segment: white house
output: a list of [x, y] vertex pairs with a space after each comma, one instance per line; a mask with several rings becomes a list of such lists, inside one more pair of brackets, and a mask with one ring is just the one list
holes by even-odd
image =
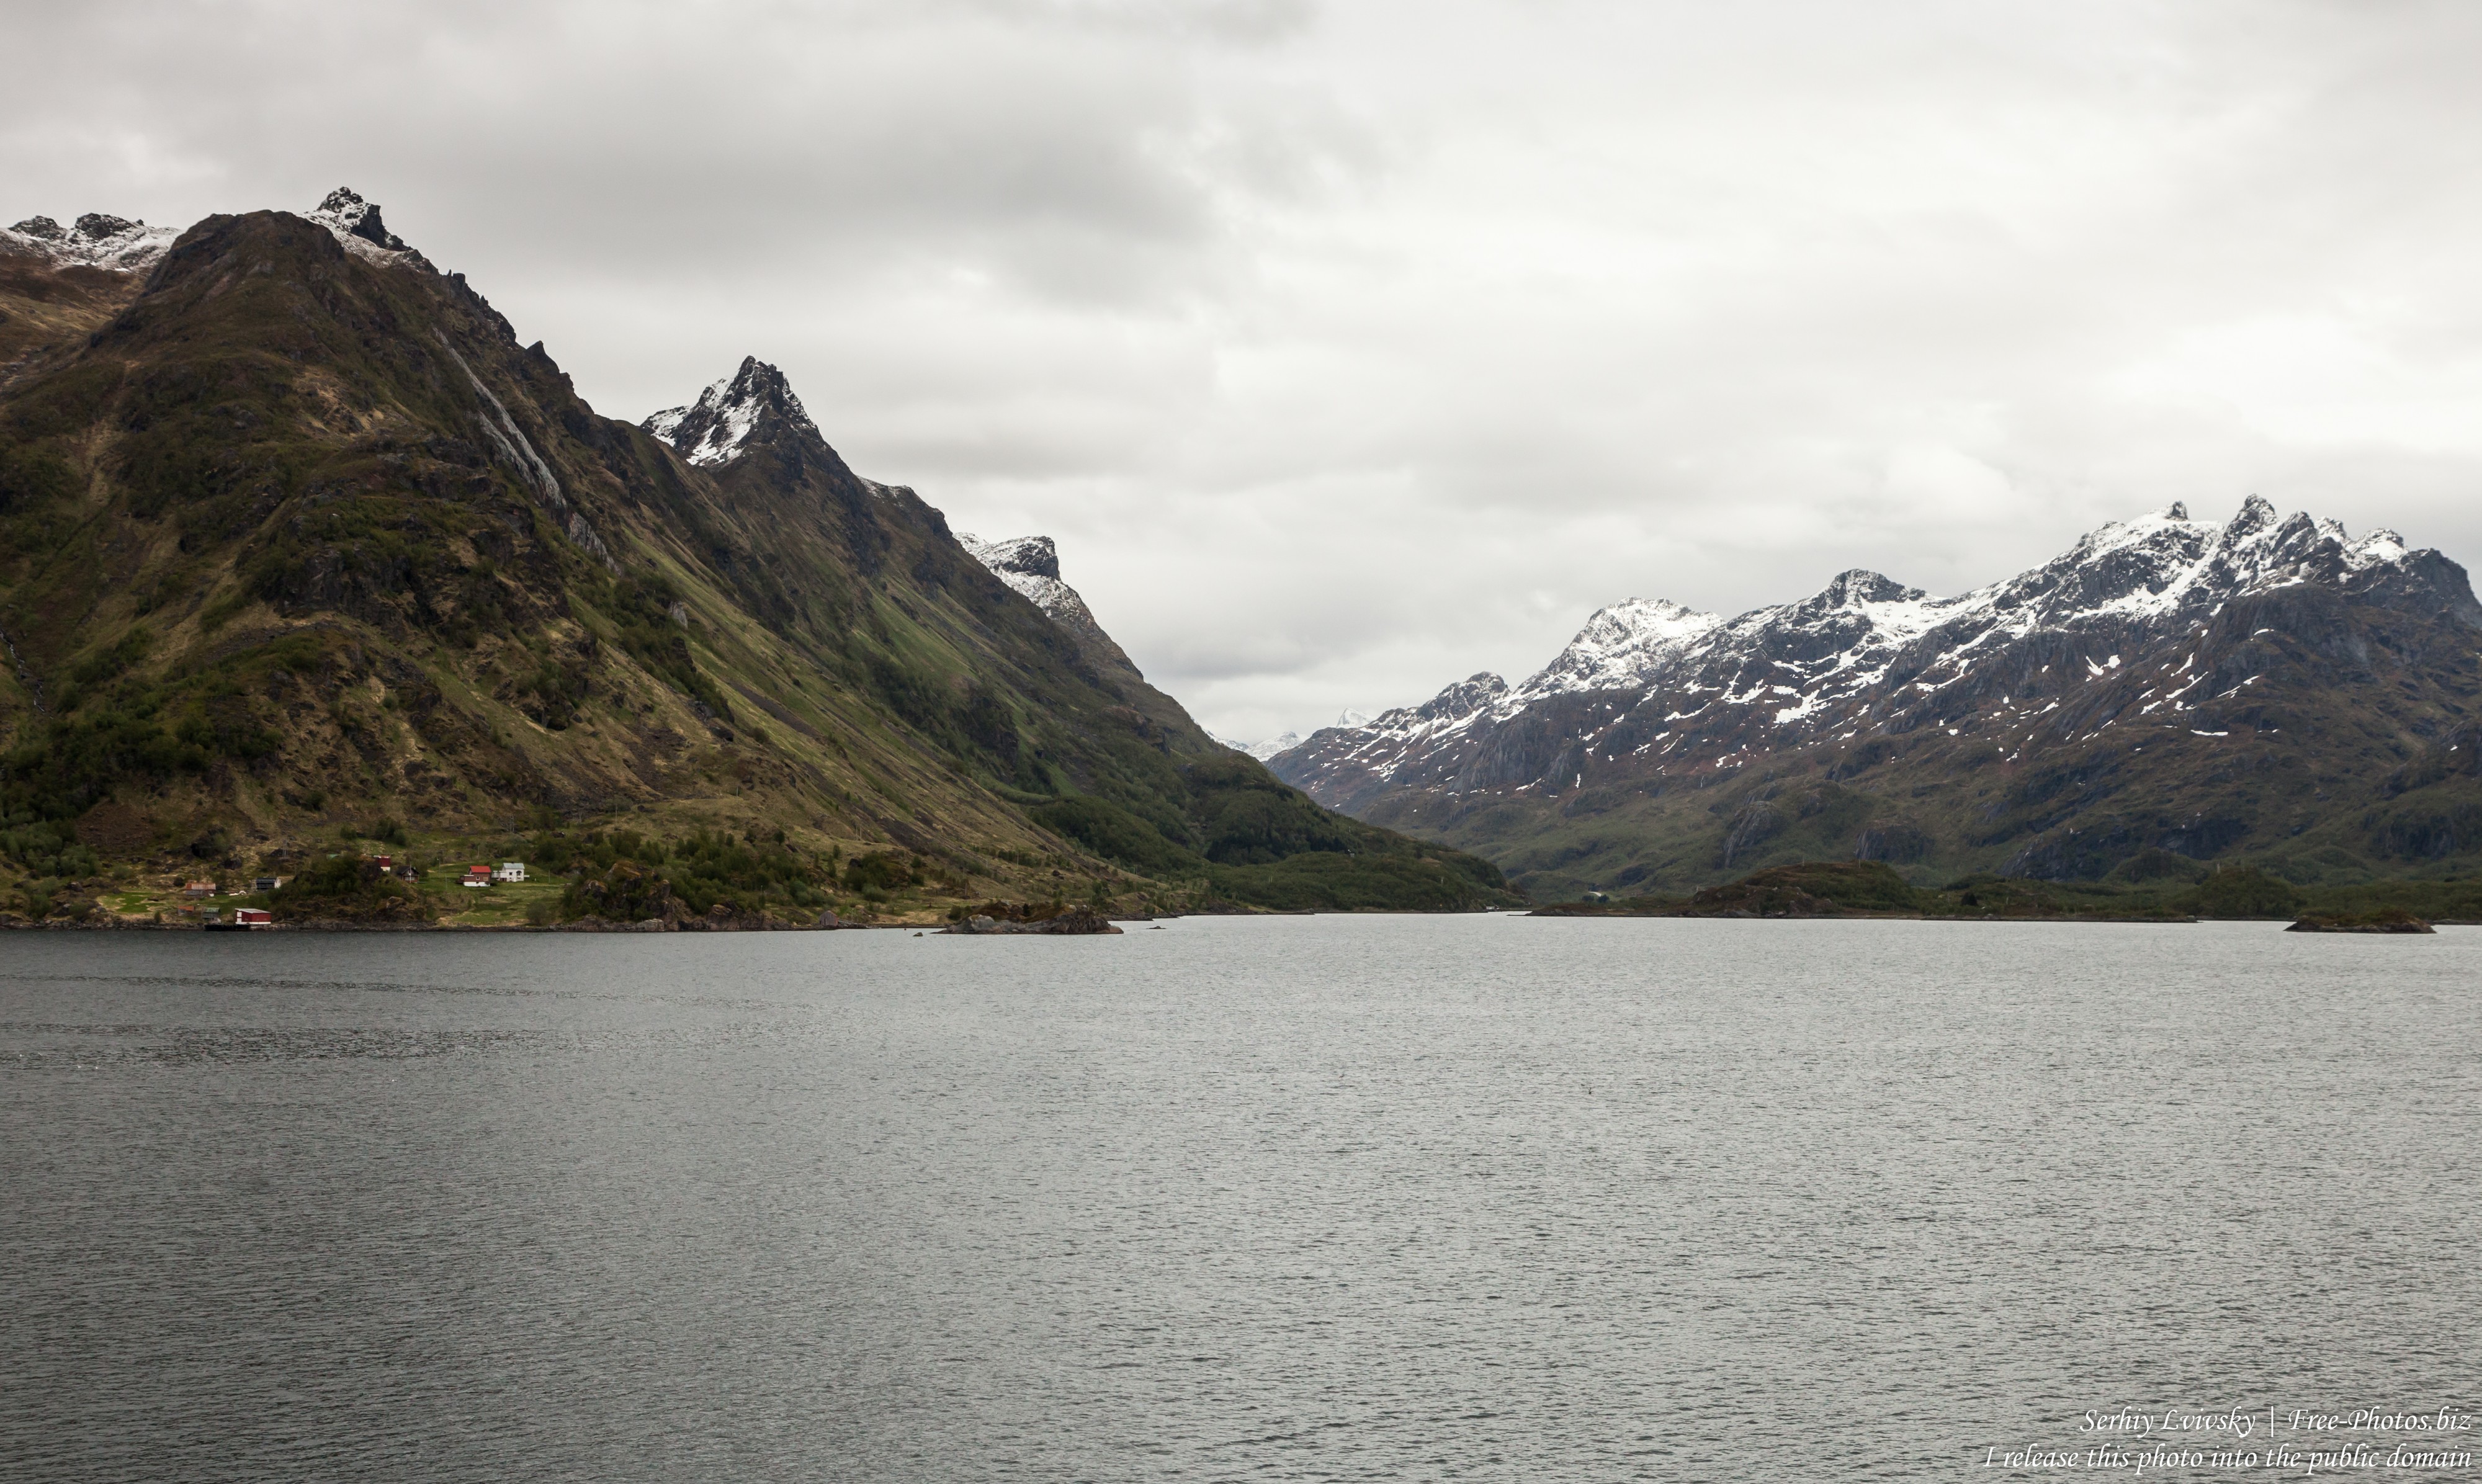
[[491, 879], [497, 882], [510, 883], [523, 883], [527, 878], [525, 863], [516, 861], [504, 861], [491, 872]]

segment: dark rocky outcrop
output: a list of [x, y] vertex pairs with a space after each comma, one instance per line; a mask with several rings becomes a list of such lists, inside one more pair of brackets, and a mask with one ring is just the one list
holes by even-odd
[[1122, 934], [1122, 930], [1099, 914], [1085, 908], [1077, 908], [1055, 915], [1025, 920], [1010, 920], [977, 914], [941, 929], [942, 933], [970, 936], [1039, 935], [1070, 936]]
[[2436, 931], [2430, 923], [2400, 909], [2382, 909], [2374, 912], [2346, 914], [2310, 914], [2290, 924], [2286, 931], [2308, 933], [2387, 934], [2430, 934]]

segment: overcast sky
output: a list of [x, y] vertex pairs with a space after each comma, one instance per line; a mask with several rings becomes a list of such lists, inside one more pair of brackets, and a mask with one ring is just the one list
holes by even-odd
[[1920, 0], [1603, 4], [1572, 0], [868, 0], [760, 3], [0, 0], [14, 66], [0, 109], [0, 220], [100, 210], [160, 222], [315, 200], [350, 183], [440, 266], [462, 270], [607, 413], [634, 418], [683, 400], [752, 353], [783, 367], [829, 437], [863, 474], [914, 487], [963, 530], [1058, 537], [1067, 576], [1151, 677], [1220, 733], [1244, 739], [1420, 699], [1475, 669], [1529, 674], [1603, 602], [1655, 596], [1729, 612], [1806, 595], [1852, 565], [1947, 594], [2038, 564], [2090, 526], [2179, 500], [2221, 519], [2248, 493], [2482, 557], [2482, 5], [2378, 0]]

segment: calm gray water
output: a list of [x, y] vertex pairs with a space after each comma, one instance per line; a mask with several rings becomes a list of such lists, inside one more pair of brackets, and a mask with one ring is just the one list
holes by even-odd
[[2482, 1274], [2473, 1160], [2482, 1121], [2482, 929], [2380, 940], [2285, 935], [2266, 925], [2073, 926], [1319, 917], [1181, 921], [1107, 940], [964, 939], [870, 933], [703, 937], [6, 935], [0, 950], [0, 1472], [25, 1480], [1995, 1479], [1987, 1447], [2090, 1446], [2087, 1410], [2252, 1409], [2308, 1407], [2476, 1408]]

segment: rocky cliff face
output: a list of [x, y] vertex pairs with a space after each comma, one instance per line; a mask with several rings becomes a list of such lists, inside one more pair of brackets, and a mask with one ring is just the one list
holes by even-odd
[[2229, 523], [2193, 519], [2182, 506], [2098, 530], [2045, 566], [1959, 596], [1938, 599], [1872, 571], [1847, 570], [1811, 597], [1727, 619], [1641, 599], [1598, 611], [1561, 656], [1518, 686], [1482, 674], [1360, 728], [1329, 729], [1273, 760], [1274, 770], [1330, 805], [1470, 845], [1551, 887], [1682, 887], [1802, 854], [1898, 859], [1926, 872], [1984, 868], [2057, 877], [2098, 877], [2149, 849], [2215, 860], [2239, 852], [2283, 858], [2303, 877], [2448, 861], [2482, 852], [2482, 814], [2460, 786], [2424, 794], [2409, 780], [2469, 765], [2482, 616], [2462, 568], [2386, 530], [2363, 535], [2251, 498]]
[[691, 464], [706, 466], [727, 464], [740, 457], [752, 435], [765, 425], [785, 435], [818, 432], [780, 370], [751, 357], [731, 375], [707, 386], [694, 403], [653, 413], [642, 425], [646, 431], [674, 447]]

